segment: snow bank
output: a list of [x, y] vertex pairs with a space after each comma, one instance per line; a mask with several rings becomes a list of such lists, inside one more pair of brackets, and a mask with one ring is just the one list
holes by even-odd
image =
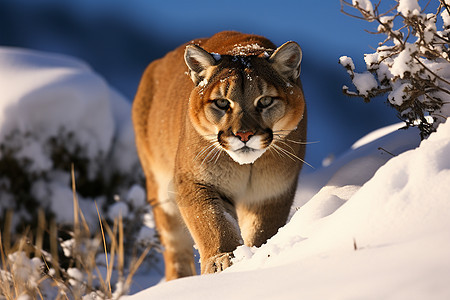
[[[59, 145], [89, 161], [88, 167], [88, 177], [93, 177], [101, 171], [107, 176], [113, 172], [135, 173], [138, 163], [130, 117], [131, 104], [107, 84], [103, 78], [97, 74], [85, 63], [72, 57], [16, 48], [0, 47], [0, 89], [2, 93], [0, 104], [0, 144], [6, 148], [0, 148], [0, 160], [11, 154], [7, 151], [12, 149], [14, 158], [23, 161], [27, 172], [34, 174], [30, 189], [32, 195], [40, 201], [40, 206], [54, 212], [58, 223], [70, 223], [73, 217], [72, 191], [70, 185], [70, 161], [63, 166], [55, 166], [54, 151]], [[26, 212], [14, 208], [14, 201], [4, 201], [0, 205], [0, 217], [7, 208], [13, 208], [19, 221], [29, 220], [36, 211]], [[96, 224], [97, 214], [92, 202], [80, 196], [80, 205], [85, 210], [87, 219]], [[7, 189], [0, 189], [0, 194], [3, 199], [13, 199], [14, 195]], [[6, 179], [1, 179], [3, 188], [12, 184]], [[109, 161], [104, 168], [98, 163], [101, 159]]]
[[[8, 210], [13, 212], [9, 234], [1, 232], [12, 240], [21, 234], [24, 228], [33, 228], [39, 220], [38, 211], [44, 210], [47, 224], [55, 222], [59, 231], [57, 239], [63, 251], [59, 261], [70, 261], [71, 265], [59, 270], [68, 274], [65, 284], [73, 291], [73, 296], [97, 289], [102, 289], [101, 280], [106, 279], [107, 269], [105, 265], [106, 255], [99, 248], [98, 213], [116, 231], [118, 223], [111, 224], [114, 219], [122, 215], [125, 268], [123, 277], [130, 275], [130, 263], [148, 247], [157, 248], [153, 218], [146, 200], [145, 191], [139, 184], [141, 174], [135, 147], [134, 134], [131, 119], [131, 103], [125, 99], [86, 64], [76, 59], [60, 55], [0, 46], [0, 87], [2, 94], [0, 105], [0, 222], [6, 224]], [[31, 294], [39, 287], [41, 297], [51, 299], [57, 298], [58, 288], [53, 279], [42, 275], [41, 269], [44, 264], [40, 258], [28, 259], [30, 253], [14, 250], [11, 255], [7, 250], [8, 263], [0, 272], [0, 281], [15, 287], [15, 292], [19, 295], [24, 284]], [[71, 165], [74, 166], [78, 204], [89, 229], [82, 232], [77, 238], [69, 235], [74, 216], [74, 197], [72, 189]], [[121, 281], [116, 265], [111, 275], [115, 298], [130, 288]], [[151, 263], [157, 250], [152, 250], [141, 265], [155, 272], [155, 268]], [[133, 284], [129, 290], [133, 291], [146, 285]], [[93, 268], [99, 272], [90, 280]], [[160, 279], [160, 275], [150, 282], [154, 284]], [[47, 254], [47, 262], [55, 258]], [[43, 253], [49, 253], [49, 249], [44, 246]], [[96, 260], [83, 261], [88, 256]], [[96, 298], [91, 295], [86, 295], [86, 299]], [[53, 265], [49, 271], [50, 275], [54, 272]], [[106, 243], [112, 243], [110, 235]], [[157, 276], [147, 276], [147, 280]], [[14, 283], [14, 278], [21, 280]]]
[[[448, 299], [450, 292], [448, 281], [450, 274], [450, 205], [449, 197], [450, 193], [450, 122], [441, 125], [429, 139], [422, 142], [418, 148], [417, 131], [412, 136], [409, 131], [392, 131], [392, 127], [378, 132], [358, 142], [350, 152], [314, 176], [328, 182], [309, 202], [298, 210], [287, 225], [276, 235], [260, 248], [239, 247], [235, 252], [235, 265], [219, 274], [181, 279], [159, 285], [127, 298], [134, 299], [306, 299]], [[302, 177], [301, 182], [306, 185], [309, 181]]]
[[34, 132], [44, 140], [51, 136], [57, 135], [57, 131], [62, 127], [69, 131], [77, 132], [76, 137], [80, 143], [87, 146], [89, 156], [96, 155], [99, 151], [107, 152], [110, 148], [115, 126], [111, 111], [110, 98], [110, 89], [104, 80], [96, 74], [84, 63], [72, 58], [21, 49], [0, 48], [0, 88], [2, 92], [2, 100], [0, 104], [0, 139], [14, 130], [18, 130], [24, 133]]

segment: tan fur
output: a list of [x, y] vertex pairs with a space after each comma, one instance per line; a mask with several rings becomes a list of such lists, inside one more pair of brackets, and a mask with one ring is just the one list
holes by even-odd
[[[259, 246], [276, 233], [279, 228], [285, 224], [294, 195], [305, 149], [306, 135], [306, 110], [299, 75], [300, 69], [301, 51], [297, 44], [290, 42], [278, 48], [264, 37], [233, 32], [221, 32], [210, 38], [191, 41], [150, 64], [144, 73], [134, 101], [132, 114], [135, 130], [138, 153], [146, 176], [148, 200], [153, 207], [157, 227], [165, 250], [166, 276], [167, 280], [195, 274], [193, 252], [193, 240], [197, 244], [200, 254], [202, 274], [220, 271], [231, 265], [231, 252], [244, 242], [248, 246]], [[245, 141], [251, 155], [261, 155], [258, 159], [247, 158], [241, 149], [233, 151], [233, 147], [239, 147]], [[217, 99], [227, 99], [228, 109], [218, 108]], [[267, 96], [273, 97], [264, 99], [271, 106], [261, 108], [262, 98]]]

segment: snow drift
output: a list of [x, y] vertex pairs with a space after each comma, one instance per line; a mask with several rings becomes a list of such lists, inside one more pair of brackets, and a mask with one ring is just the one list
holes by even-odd
[[[136, 174], [138, 164], [130, 115], [131, 105], [86, 64], [72, 57], [16, 48], [0, 47], [0, 89], [2, 93], [0, 104], [0, 160], [13, 159], [17, 161], [15, 167], [21, 167], [23, 173], [31, 179], [29, 191], [24, 191], [25, 187], [19, 186], [22, 197], [17, 195], [17, 189], [13, 191], [14, 181], [20, 179], [9, 176], [6, 171], [0, 174], [0, 218], [8, 208], [14, 210], [14, 225], [30, 221], [35, 217], [38, 208], [31, 205], [30, 201], [22, 204], [23, 193], [30, 193], [29, 199], [36, 199], [35, 205], [49, 211], [55, 215], [58, 224], [71, 224], [73, 216], [73, 195], [70, 183], [70, 161], [56, 162], [56, 156], [69, 153], [86, 162], [86, 166], [74, 165], [75, 169], [83, 167], [87, 167], [87, 180], [94, 180], [98, 177], [107, 178], [111, 173]], [[94, 224], [97, 220], [97, 214], [92, 201], [88, 196], [79, 195], [81, 207], [86, 214], [86, 218]], [[97, 197], [100, 204], [107, 200], [103, 197]]]
[[[141, 292], [126, 299], [317, 299], [446, 299], [450, 296], [448, 281], [450, 274], [450, 185], [450, 121], [439, 127], [434, 135], [420, 143], [417, 130], [395, 130], [393, 126], [378, 131], [357, 142], [354, 147], [328, 167], [302, 177], [300, 181], [297, 204], [308, 202], [298, 209], [288, 224], [259, 249], [242, 246], [235, 251], [235, 264], [223, 273], [182, 279], [162, 284]], [[317, 181], [326, 183], [317, 193]]]
[[87, 146], [89, 155], [96, 155], [98, 151], [107, 152], [111, 146], [112, 139], [115, 129], [115, 125], [112, 114], [110, 101], [111, 93], [110, 89], [100, 76], [96, 75], [87, 65], [76, 59], [21, 49], [0, 48], [0, 63], [1, 67], [0, 80], [2, 94], [0, 126], [0, 138], [15, 130], [23, 132], [33, 132], [43, 139], [56, 135], [58, 130], [63, 126], [67, 130], [76, 131], [79, 142]]

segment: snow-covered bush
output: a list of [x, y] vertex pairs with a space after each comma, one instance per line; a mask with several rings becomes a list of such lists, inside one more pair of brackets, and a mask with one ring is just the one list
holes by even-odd
[[[108, 252], [122, 252], [122, 270], [130, 265], [133, 256], [138, 256], [155, 243], [155, 231], [144, 226], [150, 208], [146, 204], [139, 164], [135, 148], [133, 131], [130, 117], [131, 105], [83, 62], [68, 57], [20, 49], [1, 47], [0, 53], [0, 174], [0, 251], [10, 249], [15, 241], [20, 242], [24, 233], [35, 248], [25, 253], [38, 259], [47, 258], [47, 267], [59, 273], [61, 279], [80, 295], [91, 291], [101, 285], [101, 280], [93, 281], [91, 272], [100, 266], [95, 257], [104, 255], [103, 240]], [[118, 239], [118, 227], [122, 233], [120, 249]], [[123, 279], [119, 293], [126, 292]], [[41, 257], [36, 254], [42, 250], [48, 254]], [[11, 279], [16, 270], [11, 267]], [[38, 249], [38, 238], [43, 249]], [[55, 240], [60, 245], [51, 247]], [[15, 253], [6, 253], [12, 257]]]
[[[450, 39], [450, 3], [446, 0], [440, 0], [435, 13], [424, 13], [417, 0], [399, 0], [392, 3], [396, 5], [386, 13], [380, 13], [379, 8], [380, 2], [374, 6], [370, 0], [354, 0], [350, 3], [342, 0], [342, 11], [346, 14], [361, 19], [378, 24], [375, 34], [385, 35], [383, 41], [379, 43], [375, 53], [364, 55], [367, 71], [361, 73], [355, 72], [355, 67], [351, 58], [343, 55], [339, 61], [347, 70], [357, 91], [351, 91], [347, 86], [343, 86], [343, 91], [346, 95], [361, 97], [367, 102], [373, 98], [387, 93], [387, 102], [397, 110], [400, 118], [406, 122], [406, 126], [419, 126], [422, 138], [426, 137], [450, 116], [450, 51], [449, 47]], [[361, 15], [353, 15], [344, 10], [345, 5], [358, 10]], [[436, 2], [428, 2], [427, 6]]]

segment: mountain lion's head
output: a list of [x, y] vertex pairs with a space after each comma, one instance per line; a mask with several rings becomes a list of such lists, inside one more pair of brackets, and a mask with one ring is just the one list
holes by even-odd
[[254, 162], [268, 149], [272, 147], [277, 148], [277, 143], [295, 129], [303, 117], [305, 105], [299, 78], [302, 53], [297, 43], [289, 41], [275, 50], [263, 48], [257, 44], [237, 45], [232, 50], [220, 54], [210, 53], [199, 46], [191, 44], [186, 47], [185, 54], [185, 61], [189, 69], [189, 74], [195, 85], [190, 95], [189, 104], [189, 116], [192, 123], [197, 132], [219, 149], [225, 150], [232, 159], [240, 164], [249, 164]]

